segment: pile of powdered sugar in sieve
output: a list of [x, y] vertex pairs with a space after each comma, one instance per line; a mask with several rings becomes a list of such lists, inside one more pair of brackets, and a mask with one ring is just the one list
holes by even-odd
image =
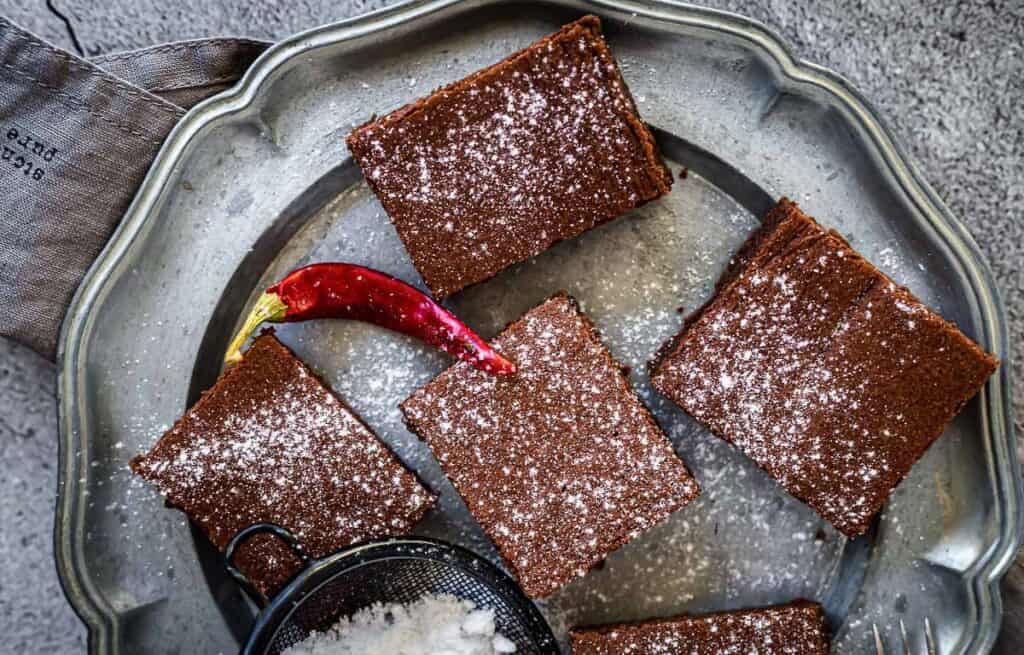
[[450, 595], [427, 595], [409, 604], [374, 604], [338, 621], [334, 626], [324, 632], [314, 632], [301, 642], [288, 648], [282, 655], [363, 655], [370, 653], [381, 655], [494, 655], [516, 652], [516, 645], [496, 630], [493, 610], [477, 609], [473, 602]]

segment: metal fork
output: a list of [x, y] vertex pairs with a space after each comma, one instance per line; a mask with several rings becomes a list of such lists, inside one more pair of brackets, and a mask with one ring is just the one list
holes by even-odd
[[[924, 622], [924, 632], [926, 651], [927, 655], [938, 655], [936, 644], [930, 621], [926, 616]], [[872, 623], [872, 628], [874, 643], [877, 655], [887, 655], [887, 653], [877, 624]], [[906, 627], [904, 621], [900, 619], [899, 624], [902, 646], [901, 655], [911, 655], [909, 641]]]

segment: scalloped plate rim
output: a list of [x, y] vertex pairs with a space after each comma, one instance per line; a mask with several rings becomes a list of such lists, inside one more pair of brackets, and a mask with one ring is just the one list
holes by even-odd
[[[868, 101], [840, 74], [795, 56], [787, 42], [761, 23], [738, 14], [666, 0], [616, 2], [605, 0], [540, 0], [544, 3], [599, 13], [604, 9], [631, 12], [651, 19], [715, 30], [747, 42], [770, 56], [787, 83], [817, 87], [834, 98], [860, 123], [905, 195], [948, 248], [964, 271], [978, 306], [986, 347], [1005, 362], [979, 395], [987, 424], [989, 466], [1001, 520], [998, 538], [964, 575], [972, 615], [966, 652], [985, 653], [992, 648], [1001, 626], [1002, 602], [999, 583], [1020, 548], [1024, 526], [1024, 489], [1013, 447], [1012, 393], [1005, 311], [990, 269], [966, 227], [950, 213]], [[499, 0], [414, 0], [298, 33], [277, 43], [259, 57], [235, 86], [195, 106], [169, 133], [123, 219], [77, 289], [62, 326], [58, 349], [59, 477], [53, 548], [61, 585], [68, 600], [88, 628], [90, 653], [117, 653], [115, 613], [73, 563], [81, 556], [80, 545], [73, 542], [66, 525], [82, 518], [68, 487], [77, 483], [82, 450], [73, 457], [79, 426], [75, 404], [84, 339], [91, 325], [92, 310], [102, 298], [131, 244], [141, 235], [177, 161], [193, 138], [212, 122], [250, 107], [262, 86], [279, 66], [307, 51], [386, 29], [459, 5], [467, 8], [499, 4]]]

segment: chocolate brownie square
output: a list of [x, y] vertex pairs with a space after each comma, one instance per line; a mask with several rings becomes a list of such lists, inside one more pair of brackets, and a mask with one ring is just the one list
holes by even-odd
[[[155, 485], [170, 505], [183, 510], [222, 551], [234, 533], [257, 522], [274, 522], [294, 532], [308, 553], [317, 558], [361, 540], [407, 533], [436, 500], [343, 402], [267, 330], [255, 340], [240, 363], [227, 371], [173, 427], [163, 435], [149, 453], [132, 459], [132, 471]], [[258, 535], [238, 549], [235, 563], [261, 593], [270, 597], [299, 569], [300, 563], [274, 536]]]
[[818, 604], [806, 601], [798, 601], [787, 605], [695, 616], [686, 615], [672, 618], [571, 630], [572, 655], [664, 655], [682, 653], [689, 655], [722, 655], [727, 653], [769, 655], [828, 655], [829, 647], [822, 608]]
[[864, 533], [892, 491], [998, 365], [998, 361], [861, 257], [835, 232], [824, 229], [789, 200], [782, 199], [746, 243], [719, 282], [716, 293], [653, 362], [652, 384], [718, 435], [746, 453], [796, 497], [809, 504], [838, 529], [851, 537]]
[[443, 298], [594, 227], [669, 192], [673, 178], [660, 157], [653, 136], [642, 121], [601, 32], [600, 19], [588, 15], [494, 65], [353, 131], [346, 143], [391, 218], [417, 269], [434, 295]]
[[600, 340], [596, 330], [570, 297], [559, 293], [506, 328], [492, 344], [519, 366], [517, 375], [498, 378], [457, 363], [401, 404], [408, 426], [429, 445], [476, 520], [482, 525], [524, 590], [532, 597], [545, 597], [604, 559], [609, 553], [697, 497], [699, 487], [645, 407], [634, 394], [623, 370]]

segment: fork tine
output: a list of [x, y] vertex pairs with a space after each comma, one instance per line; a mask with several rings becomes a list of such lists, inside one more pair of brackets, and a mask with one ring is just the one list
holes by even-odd
[[872, 630], [874, 639], [874, 643], [876, 651], [876, 655], [886, 655], [885, 651], [879, 631], [877, 624], [872, 623]]
[[925, 635], [926, 647], [928, 655], [937, 655], [937, 651], [936, 642], [932, 630], [931, 623], [928, 617], [925, 617], [924, 621], [925, 629]]
[[[931, 623], [929, 617], [924, 617], [924, 631], [925, 643], [927, 655], [937, 655], [938, 653], [936, 642]], [[876, 655], [886, 655], [886, 652], [879, 628], [876, 623], [872, 623], [872, 632]], [[902, 645], [902, 655], [911, 655], [910, 642], [904, 620], [900, 618], [899, 623], [899, 628]]]
[[902, 643], [902, 651], [903, 655], [910, 655], [910, 650], [909, 641], [904, 620], [901, 618], [899, 622], [900, 631]]

